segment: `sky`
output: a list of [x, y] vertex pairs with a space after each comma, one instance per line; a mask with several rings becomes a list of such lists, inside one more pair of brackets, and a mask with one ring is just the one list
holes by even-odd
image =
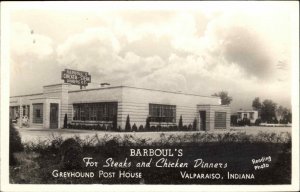
[[84, 4], [72, 4], [36, 7], [26, 6], [10, 11], [10, 95], [17, 95], [43, 92], [41, 86], [58, 83], [62, 83], [61, 73], [65, 68], [90, 72], [93, 81], [87, 88], [98, 87], [100, 83], [108, 82], [112, 85], [123, 85], [200, 94], [205, 95], [211, 95], [220, 91], [227, 91], [233, 99], [231, 106], [234, 111], [240, 109], [251, 109], [252, 100], [256, 97], [263, 99], [271, 99], [280, 105], [291, 108], [291, 88], [292, 38], [293, 24], [291, 20], [295, 5], [298, 6], [297, 2], [195, 2], [182, 4], [154, 3], [143, 4], [107, 3], [100, 2], [90, 5]]

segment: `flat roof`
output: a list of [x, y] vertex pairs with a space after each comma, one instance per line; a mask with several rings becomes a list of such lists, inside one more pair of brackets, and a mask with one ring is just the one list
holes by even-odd
[[[220, 98], [217, 96], [210, 96], [197, 94], [191, 93], [179, 92], [174, 91], [170, 91], [155, 89], [145, 88], [130, 86], [124, 85], [120, 85], [122, 86], [111, 86], [95, 88], [88, 89], [74, 90], [70, 90], [67, 92], [78, 92], [91, 91], [95, 90], [110, 89], [127, 88], [138, 89], [151, 91], [155, 91], [169, 93], [178, 94], [187, 95], [198, 96], [212, 98]], [[33, 96], [37, 95], [41, 95], [44, 93], [37, 93], [33, 94], [29, 94], [13, 96], [10, 96], [10, 98], [18, 97]], [[58, 85], [66, 85], [69, 83], [59, 83], [61, 84], [46, 85], [42, 87], [46, 87]]]
[[30, 94], [20, 95], [14, 96], [10, 96], [10, 98], [19, 97], [33, 96], [38, 95], [43, 95], [43, 93], [36, 93], [34, 94]]
[[189, 95], [196, 96], [206, 97], [213, 98], [220, 98], [217, 96], [209, 96], [196, 94], [181, 92], [169, 91], [156, 89], [144, 88], [130, 86], [124, 85], [120, 85], [122, 86], [112, 86], [96, 88], [88, 89], [76, 90], [72, 90], [68, 92], [76, 92], [89, 91], [105, 89], [109, 89], [124, 88], [140, 89], [143, 90], [154, 91], [170, 93], [177, 94]]

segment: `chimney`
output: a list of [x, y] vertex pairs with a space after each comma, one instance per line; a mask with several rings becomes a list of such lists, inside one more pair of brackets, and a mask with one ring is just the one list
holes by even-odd
[[107, 83], [102, 83], [100, 84], [101, 88], [107, 87], [111, 84]]

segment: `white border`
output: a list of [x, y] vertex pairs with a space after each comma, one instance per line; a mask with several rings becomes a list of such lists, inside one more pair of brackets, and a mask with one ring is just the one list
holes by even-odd
[[[29, 8], [44, 9], [51, 9], [66, 10], [66, 7], [73, 7], [67, 11], [79, 11], [87, 9], [92, 9], [104, 11], [108, 9], [110, 10], [131, 9], [159, 9], [170, 10], [193, 9], [206, 3], [205, 9], [209, 11], [210, 7], [215, 7], [234, 6], [237, 8], [246, 2], [236, 2], [229, 5], [228, 2], [221, 2], [216, 2], [152, 2], [64, 2], [2, 2], [1, 5], [1, 119], [1, 191], [142, 191], [194, 191], [273, 191], [295, 191], [299, 190], [299, 2], [288, 2], [293, 5], [292, 14], [292, 48], [292, 94], [293, 125], [292, 132], [292, 184], [290, 185], [202, 185], [102, 185], [98, 184], [94, 185], [42, 185], [38, 184], [34, 185], [26, 184], [9, 184], [8, 167], [8, 128], [9, 84], [9, 39], [10, 13], [12, 10]], [[247, 2], [250, 5], [256, 5], [258, 2]], [[268, 3], [266, 2], [259, 2], [260, 3]]]

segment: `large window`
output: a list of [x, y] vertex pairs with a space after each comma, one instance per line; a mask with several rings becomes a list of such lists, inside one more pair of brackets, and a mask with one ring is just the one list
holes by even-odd
[[73, 120], [86, 121], [113, 121], [114, 119], [117, 115], [117, 102], [104, 102], [102, 103], [89, 103], [73, 104], [74, 113], [73, 118]]
[[43, 123], [43, 104], [41, 103], [37, 103], [39, 104], [33, 104], [33, 120], [32, 118], [33, 123], [39, 123], [39, 124]]
[[174, 105], [167, 105], [153, 104], [149, 104], [149, 111], [150, 121], [155, 122], [171, 122], [175, 123], [176, 121], [176, 106]]
[[216, 129], [220, 128], [222, 129], [226, 129], [226, 112], [215, 112], [215, 127]]

